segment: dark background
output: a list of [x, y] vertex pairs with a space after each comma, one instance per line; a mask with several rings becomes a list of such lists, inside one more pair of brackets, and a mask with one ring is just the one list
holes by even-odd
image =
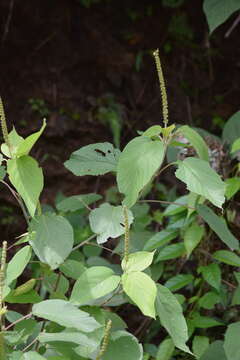
[[[108, 141], [112, 142], [112, 134], [109, 127], [99, 121], [97, 114], [102, 104], [106, 104], [106, 95], [110, 93], [121, 110], [122, 126], [121, 147], [130, 139], [136, 135], [136, 130], [143, 130], [153, 124], [161, 124], [161, 101], [152, 50], [159, 48], [168, 91], [170, 122], [202, 127], [218, 135], [224, 123], [239, 107], [240, 67], [240, 27], [235, 28], [227, 39], [225, 35], [235, 19], [236, 13], [209, 37], [207, 24], [200, 0], [185, 0], [182, 6], [174, 8], [163, 5], [161, 0], [101, 0], [87, 8], [82, 4], [82, 0], [0, 0], [0, 93], [3, 99], [10, 129], [14, 125], [23, 137], [40, 128], [42, 121], [42, 112], [47, 114], [47, 127], [43, 136], [32, 152], [44, 169], [45, 187], [42, 197], [43, 203], [52, 203], [59, 190], [66, 195], [96, 191], [103, 192], [112, 182], [113, 178], [109, 177], [96, 184], [96, 178], [76, 178], [64, 168], [63, 163], [70, 155], [72, 151], [90, 143]], [[0, 199], [0, 211], [2, 240], [20, 234], [24, 227], [11, 194], [1, 186]], [[37, 98], [45, 104], [40, 109], [34, 110], [31, 100], [36, 103]]]

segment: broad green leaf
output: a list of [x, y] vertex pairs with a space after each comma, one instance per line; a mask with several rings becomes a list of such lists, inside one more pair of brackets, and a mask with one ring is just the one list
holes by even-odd
[[119, 150], [114, 148], [112, 144], [107, 142], [103, 143], [98, 143], [85, 146], [76, 151], [72, 153], [69, 160], [64, 163], [65, 167], [72, 172], [77, 176], [90, 175], [102, 175], [116, 170], [118, 159], [120, 154]]
[[12, 304], [32, 304], [39, 303], [42, 299], [35, 290], [31, 290], [26, 293], [18, 295], [15, 295], [13, 290], [5, 297], [5, 301]]
[[239, 249], [239, 242], [232, 233], [231, 233], [223, 219], [218, 216], [214, 213], [212, 209], [211, 209], [205, 205], [200, 205], [196, 208], [198, 213], [204, 220], [209, 226], [218, 236], [229, 248], [235, 250]]
[[220, 296], [216, 292], [210, 291], [212, 292], [208, 292], [201, 297], [198, 302], [199, 306], [205, 309], [206, 309], [210, 310], [214, 308], [215, 304], [219, 303], [221, 300]]
[[141, 344], [139, 344], [137, 338], [136, 338], [131, 334], [125, 331], [117, 331], [112, 333], [107, 349], [102, 358], [102, 360], [142, 360], [143, 358], [143, 352]]
[[30, 260], [32, 251], [30, 246], [25, 246], [14, 255], [14, 256], [7, 265], [6, 276], [6, 284], [9, 285], [11, 284], [13, 280], [17, 279], [22, 273], [29, 262]]
[[59, 268], [62, 273], [66, 276], [75, 280], [77, 280], [82, 274], [86, 269], [84, 265], [79, 261], [68, 259], [59, 267]]
[[129, 208], [135, 204], [142, 190], [151, 180], [156, 172], [160, 167], [163, 161], [165, 152], [163, 143], [159, 140], [154, 141], [147, 137], [141, 136], [135, 138], [127, 144], [120, 156], [117, 168], [117, 182], [119, 191], [125, 195], [124, 204]]
[[191, 352], [185, 342], [188, 340], [188, 330], [186, 322], [184, 317], [182, 308], [175, 296], [171, 292], [168, 288], [159, 284], [157, 286], [156, 311], [162, 325], [166, 330], [171, 337], [174, 345], [178, 348], [186, 352], [191, 353]]
[[156, 360], [170, 360], [172, 357], [175, 347], [173, 342], [172, 339], [164, 339], [160, 344], [158, 348], [157, 354], [156, 356]]
[[164, 284], [168, 289], [172, 291], [176, 291], [188, 285], [194, 281], [194, 279], [193, 275], [189, 274], [179, 274], [171, 278]]
[[[222, 136], [224, 141], [225, 142], [229, 144], [233, 144], [236, 139], [240, 138], [240, 111], [238, 111], [227, 121], [224, 127]], [[235, 1], [238, 4], [240, 10], [240, 4], [238, 0], [229, 0], [229, 2]], [[222, 1], [224, 0], [220, 0]]]
[[182, 161], [178, 161], [178, 168], [175, 173], [176, 177], [178, 178], [186, 184], [188, 190], [202, 196], [206, 198], [216, 206], [221, 208], [224, 201], [224, 197], [226, 185], [221, 179], [219, 175], [210, 167], [209, 163], [203, 160], [191, 157], [189, 157]]
[[201, 266], [199, 269], [205, 281], [213, 287], [218, 291], [220, 290], [221, 280], [221, 270], [218, 264], [214, 263], [204, 266]]
[[226, 197], [228, 200], [232, 198], [240, 189], [240, 178], [238, 177], [232, 177], [234, 178], [229, 178], [224, 182], [227, 184], [226, 193]]
[[194, 355], [195, 355], [197, 359], [199, 359], [207, 349], [209, 346], [209, 338], [205, 336], [194, 336], [192, 346]]
[[92, 193], [92, 194], [77, 195], [68, 197], [58, 202], [56, 206], [59, 211], [67, 212], [70, 211], [72, 212], [78, 210], [83, 209], [87, 206], [97, 201], [102, 198], [102, 196], [97, 194]]
[[142, 136], [148, 137], [152, 138], [150, 137], [158, 136], [160, 135], [162, 131], [162, 127], [159, 125], [154, 125], [152, 126], [142, 133]]
[[184, 234], [184, 244], [187, 254], [188, 258], [190, 256], [192, 252], [197, 246], [200, 242], [204, 234], [204, 229], [201, 225], [200, 227], [195, 221], [194, 223], [188, 227]]
[[10, 158], [16, 156], [16, 153], [19, 146], [24, 140], [21, 136], [18, 135], [14, 127], [13, 128], [13, 129], [9, 134], [8, 136], [10, 145], [10, 149], [9, 149], [7, 144], [5, 143], [4, 142], [1, 146], [1, 150], [4, 155]]
[[[89, 216], [90, 225], [93, 232], [97, 234], [97, 242], [100, 244], [106, 242], [110, 238], [117, 238], [125, 232], [123, 206], [113, 206], [107, 203], [106, 203], [97, 208], [92, 210]], [[130, 210], [128, 210], [128, 218], [129, 226], [133, 222], [133, 218], [132, 214]]]
[[28, 155], [32, 148], [43, 132], [46, 126], [46, 121], [44, 118], [43, 124], [40, 130], [37, 132], [30, 135], [21, 142], [18, 147], [16, 152], [16, 156], [19, 157], [23, 156], [24, 155]]
[[137, 271], [135, 272], [127, 273], [122, 275], [122, 283], [124, 292], [128, 295], [131, 300], [139, 307], [143, 314], [150, 317], [155, 318], [155, 309], [154, 305], [157, 293], [157, 289], [155, 284], [149, 276], [142, 272]]
[[157, 249], [157, 248], [167, 244], [178, 236], [179, 232], [178, 230], [174, 229], [166, 229], [157, 233], [148, 240], [147, 241], [144, 246], [144, 250], [149, 251]]
[[178, 128], [178, 132], [180, 132], [183, 136], [187, 138], [190, 143], [195, 149], [200, 159], [204, 160], [208, 162], [209, 160], [208, 147], [207, 145], [201, 136], [198, 132], [191, 128], [187, 125], [185, 125]]
[[104, 296], [108, 294], [116, 289], [120, 282], [120, 277], [118, 276], [109, 268], [101, 266], [94, 266], [84, 271], [74, 285], [71, 296], [70, 301], [77, 305], [83, 305], [91, 303], [92, 300], [97, 299]]
[[127, 328], [128, 327], [127, 325], [120, 316], [115, 313], [111, 311], [106, 310], [102, 310], [106, 323], [109, 320], [113, 321], [112, 322], [111, 331], [123, 330]]
[[43, 188], [43, 176], [42, 169], [38, 165], [35, 159], [29, 156], [24, 156], [14, 159], [9, 159], [7, 163], [7, 170], [9, 177], [10, 181], [20, 195], [23, 199], [29, 212], [32, 218], [34, 216], [39, 199], [40, 194]]
[[141, 271], [145, 270], [146, 268], [150, 266], [153, 260], [154, 252], [150, 253], [151, 252], [142, 251], [138, 251], [140, 252], [135, 252], [129, 255], [129, 257], [127, 262], [126, 264], [125, 257], [122, 261], [121, 265], [124, 272]]
[[[182, 212], [186, 211], [186, 207], [188, 203], [188, 201], [189, 195], [185, 195], [176, 199], [173, 204], [168, 205], [164, 211], [164, 216], [171, 216], [176, 215]], [[181, 206], [184, 205], [186, 206]], [[177, 205], [178, 204], [180, 205]]]
[[218, 251], [217, 251], [212, 255], [214, 259], [232, 266], [240, 267], [240, 257], [234, 253], [226, 250], [220, 250]]
[[28, 351], [30, 352], [23, 353], [23, 354], [20, 358], [19, 360], [44, 360], [46, 359], [35, 351]]
[[183, 256], [184, 255], [186, 254], [186, 251], [183, 243], [181, 242], [182, 243], [178, 243], [170, 245], [165, 246], [163, 249], [161, 249], [155, 261], [156, 262], [168, 260]]
[[217, 27], [223, 23], [236, 11], [240, 9], [240, 5], [238, 0], [204, 0], [203, 7], [203, 9], [207, 18], [207, 20], [209, 27], [210, 33], [212, 33]]
[[68, 256], [72, 250], [74, 240], [73, 235], [73, 231], [72, 227], [68, 221], [63, 217], [52, 213], [48, 213], [39, 216], [33, 219], [30, 225], [31, 236], [29, 241], [35, 253], [41, 262], [48, 264], [52, 269], [58, 268], [64, 261]]
[[198, 313], [195, 313], [192, 320], [191, 320], [196, 328], [200, 328], [205, 329], [217, 326], [224, 326], [224, 323], [223, 323], [212, 318], [206, 316], [202, 316]]
[[236, 139], [232, 145], [231, 152], [232, 153], [233, 153], [240, 150], [240, 138]]
[[228, 360], [239, 360], [240, 358], [240, 344], [239, 340], [240, 328], [240, 322], [236, 322], [229, 325], [225, 334], [224, 344], [223, 346]]
[[102, 326], [92, 317], [90, 317], [88, 313], [80, 310], [74, 305], [67, 301], [57, 299], [55, 300], [46, 300], [34, 305], [32, 309], [32, 313], [36, 316], [45, 319], [55, 322], [60, 325], [69, 328], [73, 328], [87, 333], [91, 332]]
[[229, 360], [231, 359], [227, 359], [223, 346], [223, 341], [217, 340], [210, 344], [210, 345], [200, 358], [200, 360]]

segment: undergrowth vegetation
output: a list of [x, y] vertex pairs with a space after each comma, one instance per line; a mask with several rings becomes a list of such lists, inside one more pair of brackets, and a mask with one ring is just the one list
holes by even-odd
[[[29, 154], [46, 127], [45, 120], [39, 131], [23, 139], [14, 128], [8, 133], [3, 105], [0, 100], [0, 111], [2, 131], [4, 142], [1, 146], [0, 165], [0, 181], [12, 195], [19, 205], [26, 222], [26, 231], [11, 245], [2, 239], [0, 277], [0, 359], [21, 360], [82, 360], [86, 359], [101, 360], [188, 360], [196, 358], [202, 360], [240, 360], [239, 334], [240, 324], [238, 311], [240, 303], [240, 251], [238, 235], [240, 225], [239, 210], [240, 170], [239, 156], [240, 146], [240, 112], [235, 113], [225, 124], [221, 137], [214, 136], [205, 130], [184, 125], [169, 124], [167, 93], [158, 51], [154, 54], [161, 92], [163, 126], [158, 124], [139, 132], [120, 152], [119, 148], [121, 131], [117, 115], [121, 110], [110, 96], [99, 104], [98, 118], [111, 126], [114, 137], [114, 145], [106, 142], [87, 145], [73, 152], [64, 165], [74, 176], [101, 176], [110, 173], [116, 176], [116, 185], [110, 188], [105, 195], [93, 193], [74, 195], [67, 197], [59, 193], [53, 206], [41, 204], [39, 199], [44, 185], [43, 172], [37, 161]], [[163, 180], [166, 170], [178, 186], [170, 186]], [[211, 31], [220, 24], [210, 25]], [[108, 121], [114, 113], [114, 123]], [[37, 103], [36, 111], [44, 104]]]

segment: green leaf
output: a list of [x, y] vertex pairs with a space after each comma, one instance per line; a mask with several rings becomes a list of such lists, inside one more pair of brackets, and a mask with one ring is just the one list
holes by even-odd
[[190, 143], [195, 149], [200, 159], [204, 160], [208, 162], [209, 160], [208, 147], [207, 145], [201, 136], [198, 132], [191, 128], [187, 125], [185, 125], [178, 128], [178, 132], [180, 132], [183, 136], [187, 138]]
[[71, 303], [67, 301], [57, 299], [55, 300], [46, 300], [34, 305], [32, 309], [33, 315], [55, 322], [60, 325], [69, 328], [74, 328], [81, 331], [88, 333], [93, 331], [97, 329], [102, 326], [92, 317], [90, 317], [88, 313], [80, 310]]
[[229, 325], [225, 334], [224, 344], [223, 346], [228, 360], [239, 360], [240, 358], [240, 345], [239, 340], [240, 326], [240, 322], [236, 322]]
[[31, 290], [26, 293], [18, 295], [15, 295], [14, 291], [12, 291], [5, 297], [5, 301], [12, 304], [32, 304], [39, 303], [42, 299], [35, 290]]
[[20, 358], [19, 360], [45, 360], [45, 358], [37, 353], [38, 352], [32, 351], [28, 351], [30, 352], [23, 353], [23, 354]]
[[214, 259], [232, 266], [240, 267], [240, 257], [234, 253], [226, 250], [220, 250], [218, 251], [217, 251], [212, 255]]
[[217, 340], [219, 341], [214, 341], [203, 354], [200, 358], [200, 360], [229, 360], [231, 359], [227, 359], [223, 346], [223, 341]]
[[97, 201], [102, 198], [102, 196], [97, 194], [91, 193], [90, 194], [78, 195], [68, 197], [58, 202], [56, 206], [59, 211], [67, 212], [69, 211], [71, 212], [86, 208], [86, 206], [87, 206]]
[[240, 305], [240, 286], [238, 286], [234, 291], [234, 293], [232, 299], [231, 305], [233, 306], [236, 305]]
[[153, 260], [154, 252], [150, 253], [151, 252], [142, 251], [138, 251], [140, 252], [135, 252], [129, 255], [129, 257], [127, 262], [126, 264], [125, 257], [122, 261], [121, 265], [124, 272], [141, 271], [142, 271], [149, 267], [151, 264]]
[[109, 172], [116, 171], [117, 164], [120, 153], [119, 149], [114, 149], [113, 145], [107, 142], [103, 143], [98, 143], [85, 146], [76, 151], [72, 153], [69, 160], [64, 163], [65, 167], [72, 172], [77, 176], [90, 175], [101, 175], [105, 174]]
[[1, 150], [4, 155], [10, 158], [16, 156], [16, 153], [19, 146], [24, 140], [21, 136], [18, 135], [14, 127], [13, 126], [13, 130], [9, 133], [8, 137], [11, 149], [9, 151], [8, 145], [5, 143], [4, 142], [1, 146]]
[[159, 136], [160, 135], [162, 131], [162, 127], [159, 125], [154, 125], [152, 126], [142, 133], [142, 136], [148, 137], [150, 138], [155, 136]]
[[209, 24], [210, 33], [212, 33], [217, 27], [223, 23], [236, 11], [240, 9], [240, 5], [238, 0], [204, 0], [203, 7], [203, 9], [207, 18], [208, 26]]
[[176, 177], [178, 178], [186, 184], [189, 191], [196, 193], [205, 197], [216, 206], [221, 208], [224, 201], [224, 196], [226, 185], [221, 179], [219, 175], [210, 167], [209, 163], [203, 160], [195, 158], [189, 157], [182, 161], [178, 162], [179, 166], [175, 173]]
[[221, 270], [218, 264], [214, 263], [204, 266], [201, 266], [199, 269], [205, 281], [213, 287], [218, 291], [220, 290], [221, 282]]
[[29, 212], [32, 218], [34, 216], [39, 199], [40, 194], [43, 188], [43, 176], [42, 169], [38, 167], [38, 163], [32, 157], [28, 156], [24, 156], [14, 159], [9, 159], [7, 162], [7, 170], [9, 177], [10, 181], [20, 195], [23, 199]]
[[86, 269], [84, 265], [80, 262], [75, 260], [68, 259], [59, 267], [60, 271], [66, 276], [75, 280], [77, 280], [82, 274]]
[[195, 221], [194, 223], [189, 226], [191, 227], [188, 227], [184, 234], [184, 244], [187, 254], [188, 258], [190, 256], [192, 252], [197, 246], [200, 242], [204, 234], [204, 229], [201, 225], [200, 227]]
[[88, 269], [84, 271], [82, 275], [79, 278], [74, 285], [71, 296], [70, 301], [77, 305], [83, 305], [91, 303], [92, 300], [97, 299], [104, 296], [108, 294], [116, 289], [120, 282], [120, 277], [118, 276], [109, 268], [101, 266], [96, 266]]
[[160, 344], [158, 348], [157, 354], [156, 356], [156, 360], [170, 360], [172, 357], [175, 347], [173, 342], [172, 339], [164, 339]]
[[201, 297], [198, 302], [200, 307], [210, 310], [214, 308], [215, 304], [219, 303], [221, 299], [219, 295], [219, 294], [216, 293], [212, 291], [210, 292], [208, 292]]
[[41, 262], [48, 264], [52, 269], [58, 268], [64, 261], [68, 256], [72, 250], [74, 240], [73, 235], [73, 231], [72, 227], [68, 221], [64, 217], [56, 215], [52, 213], [48, 213], [39, 216], [33, 219], [30, 225], [31, 236], [29, 241], [36, 255], [37, 255]]
[[[238, 111], [227, 121], [224, 127], [222, 136], [224, 141], [225, 142], [229, 144], [233, 144], [236, 139], [240, 138], [240, 111]], [[229, 2], [233, 1], [237, 2], [240, 9], [240, 4], [238, 0], [229, 0]], [[224, 0], [220, 0], [222, 1]]]
[[223, 219], [216, 215], [210, 208], [205, 205], [201, 205], [197, 206], [197, 213], [204, 219], [204, 220], [209, 226], [218, 236], [229, 248], [235, 250], [239, 249], [239, 242], [230, 231], [227, 226]]
[[143, 354], [143, 352], [141, 344], [139, 344], [137, 339], [131, 334], [125, 331], [117, 331], [113, 333], [112, 333], [107, 349], [102, 358], [102, 360], [142, 360]]
[[236, 139], [232, 145], [231, 152], [232, 153], [233, 153], [240, 150], [240, 138]]
[[193, 348], [193, 352], [197, 359], [199, 359], [208, 348], [209, 346], [209, 341], [208, 337], [204, 336], [194, 336], [192, 346]]
[[13, 280], [17, 279], [22, 273], [29, 262], [30, 260], [32, 251], [30, 246], [25, 246], [14, 255], [14, 256], [7, 265], [6, 276], [6, 285], [10, 285], [11, 284]]
[[194, 281], [194, 279], [193, 275], [189, 274], [179, 274], [171, 278], [165, 283], [165, 287], [172, 291], [176, 291], [188, 285]]
[[[89, 216], [90, 226], [93, 232], [97, 234], [97, 241], [99, 244], [103, 243], [107, 241], [109, 237], [113, 238], [117, 238], [125, 232], [123, 206], [113, 206], [107, 203], [106, 203], [97, 208], [92, 210]], [[128, 218], [129, 226], [133, 222], [133, 218], [132, 214], [130, 210], [128, 210]]]
[[155, 309], [154, 305], [157, 293], [157, 289], [155, 284], [149, 276], [142, 272], [137, 271], [135, 272], [127, 273], [122, 275], [122, 283], [124, 292], [128, 295], [133, 302], [139, 307], [143, 314], [150, 317], [155, 318]]
[[167, 244], [172, 240], [176, 238], [179, 234], [179, 231], [175, 229], [166, 229], [157, 233], [148, 240], [147, 241], [144, 246], [144, 250], [149, 251], [157, 249], [157, 248]]
[[183, 256], [184, 254], [185, 256], [186, 251], [183, 243], [181, 242], [182, 243], [171, 244], [173, 245], [168, 245], [159, 251], [159, 253], [155, 261], [156, 262], [168, 260]]
[[188, 340], [188, 330], [186, 322], [183, 313], [182, 308], [175, 296], [171, 292], [168, 288], [159, 284], [157, 286], [156, 311], [161, 323], [171, 337], [174, 345], [178, 348], [186, 352], [191, 353], [191, 352], [185, 342]]
[[213, 327], [218, 326], [224, 326], [224, 324], [212, 318], [206, 316], [202, 316], [198, 313], [195, 313], [192, 320], [191, 320], [195, 327], [198, 328], [202, 328], [204, 329]]
[[141, 136], [135, 138], [127, 144], [120, 156], [117, 168], [117, 180], [119, 191], [125, 195], [124, 204], [129, 208], [135, 204], [143, 188], [149, 183], [156, 172], [160, 167], [164, 158], [164, 144], [159, 140], [153, 141], [147, 137]]
[[240, 189], [240, 178], [238, 177], [232, 177], [234, 178], [229, 178], [224, 182], [227, 184], [226, 193], [225, 192], [226, 197], [228, 200], [232, 198]]
[[41, 128], [38, 132], [32, 134], [23, 140], [19, 145], [16, 152], [16, 156], [19, 157], [23, 156], [24, 155], [28, 155], [32, 148], [43, 132], [46, 126], [46, 121], [44, 118], [43, 124]]

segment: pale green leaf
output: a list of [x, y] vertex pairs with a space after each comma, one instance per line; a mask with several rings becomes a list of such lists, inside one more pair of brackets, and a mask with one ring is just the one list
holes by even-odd
[[210, 344], [210, 345], [200, 358], [200, 360], [229, 360], [231, 359], [227, 359], [223, 346], [223, 341], [217, 340]]
[[164, 339], [160, 344], [158, 348], [157, 354], [156, 356], [156, 360], [170, 360], [172, 357], [175, 347], [173, 341], [170, 339]]
[[221, 301], [220, 295], [212, 291], [206, 293], [200, 298], [198, 302], [199, 306], [205, 309], [206, 309], [210, 310], [214, 308], [215, 305]]
[[225, 334], [225, 338], [223, 346], [228, 360], [239, 360], [240, 358], [240, 344], [239, 340], [240, 328], [240, 322], [236, 322], [229, 325]]
[[43, 132], [46, 126], [46, 122], [44, 118], [43, 124], [40, 130], [37, 132], [30, 135], [21, 142], [18, 147], [16, 152], [16, 156], [19, 157], [23, 156], [24, 155], [28, 155], [32, 148]]
[[7, 144], [5, 143], [4, 142], [1, 146], [1, 150], [4, 155], [10, 158], [16, 156], [16, 153], [19, 146], [24, 140], [21, 136], [18, 135], [14, 127], [13, 126], [13, 130], [9, 133], [8, 137], [10, 145], [10, 149], [9, 149]]
[[194, 336], [192, 346], [194, 355], [195, 355], [197, 359], [199, 359], [207, 349], [209, 346], [209, 341], [208, 337], [204, 336]]
[[236, 139], [232, 145], [231, 152], [232, 153], [233, 153], [240, 150], [240, 138]]
[[200, 159], [207, 161], [209, 161], [208, 147], [202, 137], [198, 132], [191, 128], [187, 125], [185, 125], [178, 128], [178, 132], [180, 132], [183, 136], [187, 138], [191, 145], [193, 146], [197, 153]]
[[192, 252], [197, 246], [200, 242], [204, 234], [204, 229], [201, 225], [200, 227], [195, 221], [194, 223], [189, 226], [191, 227], [188, 227], [184, 234], [184, 244], [187, 254], [188, 258]]
[[210, 33], [212, 33], [217, 27], [223, 23], [236, 11], [240, 9], [240, 5], [239, 0], [204, 0], [203, 7], [207, 20], [209, 27]]
[[203, 160], [195, 158], [189, 157], [184, 160], [177, 162], [179, 166], [175, 173], [176, 177], [185, 183], [186, 183], [188, 190], [202, 196], [206, 198], [216, 206], [221, 208], [225, 200], [224, 197], [226, 185], [221, 179], [219, 175], [210, 167], [209, 163]]
[[28, 351], [30, 352], [23, 353], [23, 354], [20, 358], [19, 360], [45, 360], [45, 358], [35, 351]]
[[152, 138], [150, 137], [158, 136], [160, 135], [162, 131], [162, 127], [159, 125], [154, 125], [152, 126], [142, 133], [142, 136], [148, 137]]
[[153, 141], [147, 137], [141, 136], [135, 138], [127, 144], [120, 156], [117, 168], [117, 180], [119, 191], [125, 195], [124, 204], [129, 208], [135, 204], [143, 188], [149, 183], [156, 172], [160, 167], [164, 158], [164, 144], [159, 140]]
[[180, 349], [186, 352], [191, 353], [191, 352], [185, 342], [188, 340], [188, 330], [185, 318], [184, 319], [182, 308], [175, 296], [173, 295], [169, 289], [159, 284], [158, 283], [157, 288], [156, 311], [161, 323], [171, 337], [175, 346]]
[[74, 285], [71, 296], [70, 301], [75, 304], [80, 305], [90, 304], [94, 300], [104, 296], [108, 294], [116, 289], [120, 282], [120, 277], [118, 276], [109, 268], [101, 266], [94, 266], [84, 271]]
[[205, 281], [213, 287], [218, 291], [220, 290], [221, 280], [221, 270], [218, 264], [214, 263], [204, 266], [201, 266], [199, 269]]
[[146, 268], [150, 266], [153, 260], [154, 252], [138, 251], [140, 252], [135, 252], [129, 255], [127, 263], [126, 264], [125, 257], [122, 261], [121, 265], [124, 272], [141, 271], [145, 270]]
[[[117, 238], [125, 232], [124, 221], [124, 214], [122, 206], [113, 206], [107, 203], [106, 203], [97, 208], [92, 210], [89, 216], [90, 225], [93, 232], [97, 234], [97, 242], [100, 244], [106, 242], [110, 238]], [[130, 210], [128, 210], [128, 218], [129, 226], [133, 222], [133, 218], [132, 214]]]
[[55, 300], [46, 300], [34, 305], [32, 309], [32, 313], [36, 316], [45, 319], [55, 322], [60, 325], [69, 328], [73, 328], [87, 333], [91, 332], [102, 326], [92, 317], [90, 317], [88, 313], [80, 310], [74, 305], [67, 301], [57, 299]]
[[29, 212], [32, 218], [34, 217], [37, 206], [39, 199], [40, 194], [43, 188], [43, 176], [42, 169], [38, 165], [35, 159], [31, 157], [26, 155], [19, 158], [13, 159], [9, 159], [7, 163], [7, 170], [9, 177], [10, 181], [20, 195], [23, 199]]
[[[230, 118], [226, 123], [223, 130], [222, 136], [224, 141], [229, 144], [233, 144], [236, 139], [240, 138], [240, 110], [233, 115]], [[239, 0], [227, 0], [230, 2], [234, 1], [237, 2], [240, 9], [240, 5]], [[220, 0], [223, 1], [225, 0]]]
[[159, 251], [159, 253], [155, 261], [155, 262], [164, 261], [180, 257], [186, 254], [186, 251], [183, 243], [181, 242], [182, 243], [171, 244], [173, 245], [168, 245]]
[[103, 143], [98, 143], [85, 146], [76, 151], [72, 153], [69, 160], [64, 163], [65, 167], [72, 172], [77, 176], [90, 175], [102, 175], [116, 170], [118, 159], [120, 154], [119, 150], [114, 148], [112, 144], [107, 142]]
[[30, 260], [32, 251], [30, 246], [25, 246], [14, 255], [14, 256], [7, 265], [6, 276], [6, 284], [9, 285], [11, 284], [13, 280], [17, 279], [22, 273]]
[[102, 196], [97, 194], [91, 193], [90, 194], [76, 195], [68, 197], [64, 199], [57, 203], [56, 208], [60, 211], [66, 212], [71, 211], [71, 212], [86, 208], [89, 205], [97, 201], [102, 198]]
[[227, 183], [226, 193], [226, 197], [228, 200], [232, 198], [240, 189], [240, 178], [238, 177], [232, 177], [234, 178], [229, 178], [225, 180], [226, 185]]
[[74, 240], [72, 227], [68, 221], [63, 217], [52, 213], [48, 213], [39, 216], [33, 219], [30, 225], [30, 230], [31, 232], [29, 241], [36, 255], [37, 255], [41, 262], [48, 264], [52, 269], [56, 269], [59, 265], [63, 263], [68, 256], [72, 250]]
[[210, 227], [218, 236], [230, 249], [234, 249], [235, 250], [239, 249], [239, 242], [232, 233], [231, 233], [223, 219], [222, 219], [214, 213], [212, 209], [211, 209], [205, 205], [200, 205], [197, 207], [197, 211], [199, 214]]
[[128, 295], [133, 302], [139, 307], [143, 314], [150, 317], [155, 318], [155, 309], [154, 305], [157, 293], [157, 289], [155, 284], [149, 276], [142, 272], [136, 272], [127, 273], [122, 275], [122, 283], [124, 292]]
[[67, 259], [59, 268], [62, 273], [66, 276], [76, 280], [79, 278], [86, 269], [82, 262], [70, 259]]
[[125, 331], [120, 330], [112, 333], [107, 349], [102, 358], [102, 360], [142, 360], [143, 358], [143, 352], [141, 344], [139, 344], [137, 338], [136, 338], [131, 334]]
[[188, 285], [194, 281], [194, 279], [193, 275], [189, 274], [179, 274], [171, 278], [164, 284], [168, 289], [172, 291], [176, 291]]
[[234, 253], [226, 250], [220, 250], [218, 251], [217, 251], [212, 255], [214, 259], [232, 266], [240, 267], [240, 257]]

